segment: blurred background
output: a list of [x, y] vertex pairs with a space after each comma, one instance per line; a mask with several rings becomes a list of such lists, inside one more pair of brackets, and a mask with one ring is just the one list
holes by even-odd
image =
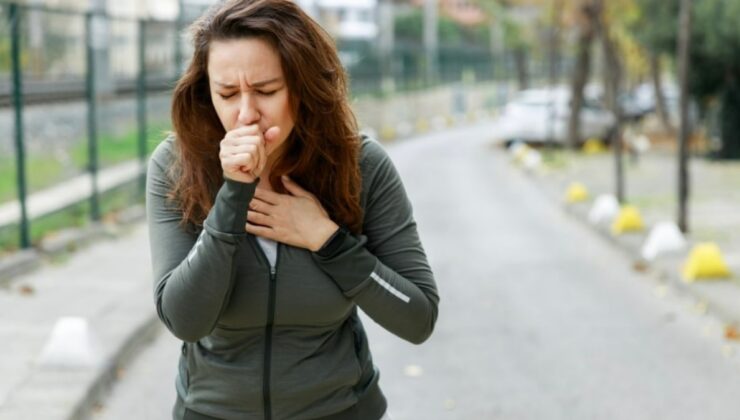
[[[678, 1], [621, 0], [603, 1], [473, 1], [300, 0], [300, 5], [335, 37], [342, 61], [350, 75], [353, 104], [363, 130], [384, 141], [504, 113], [501, 126], [492, 135], [510, 144], [516, 140], [577, 148], [590, 138], [609, 143], [617, 125], [629, 124], [661, 147], [676, 147], [681, 120], [680, 110]], [[7, 251], [28, 247], [54, 228], [96, 220], [142, 196], [131, 181], [143, 170], [133, 162], [142, 162], [169, 128], [169, 94], [191, 51], [185, 32], [187, 25], [213, 2], [205, 1], [114, 2], [57, 0], [1, 4], [0, 124], [8, 134], [2, 144], [0, 202], [7, 204], [20, 196], [24, 211], [0, 209], [0, 250]], [[740, 10], [735, 1], [697, 1], [688, 62], [688, 113], [691, 151], [711, 158], [736, 159], [740, 156], [736, 109], [739, 100], [735, 78], [738, 35], [733, 23]], [[79, 197], [45, 209], [27, 208], [32, 194], [85, 175], [95, 178], [113, 173], [118, 169], [115, 181], [103, 176], [87, 194], [96, 197], [87, 202]]]
[[[462, 311], [443, 320], [432, 342], [421, 350], [404, 347], [378, 329], [371, 329], [378, 364], [387, 369], [394, 419], [601, 418], [617, 406], [615, 418], [734, 418], [740, 405], [725, 392], [740, 390], [735, 342], [740, 336], [740, 290], [733, 274], [740, 265], [740, 0], [295, 0], [333, 36], [350, 80], [350, 99], [362, 130], [386, 145], [406, 183], [445, 303]], [[0, 148], [0, 332], [17, 343], [6, 366], [0, 363], [0, 418], [165, 418], [172, 401], [177, 343], [160, 330], [150, 299], [151, 282], [143, 217], [146, 159], [170, 129], [170, 93], [192, 52], [186, 29], [213, 0], [29, 0], [0, 3]], [[52, 353], [62, 318], [78, 315], [71, 342], [100, 341], [100, 350], [80, 344], [60, 366], [41, 357]], [[565, 357], [605, 331], [614, 341], [592, 349], [607, 356], [593, 361], [592, 371], [575, 372], [584, 360]], [[631, 366], [611, 379], [625, 386], [643, 381], [633, 394], [619, 390], [593, 391], [594, 381], [607, 366]], [[547, 335], [602, 316], [588, 331], [579, 329], [572, 348], [548, 347], [561, 338]], [[656, 334], [686, 351], [668, 358], [654, 331], [644, 328], [657, 318], [682, 330]], [[685, 395], [668, 372], [678, 372], [700, 389], [725, 389], [709, 397], [701, 390], [671, 407], [667, 402]], [[562, 374], [576, 391], [540, 399], [536, 387], [557, 384]], [[612, 282], [598, 293], [579, 281], [613, 281], [650, 277], [615, 293]], [[426, 371], [441, 360], [458, 359], [461, 342], [470, 364], [446, 362], [441, 369]], [[628, 333], [637, 329], [644, 346], [624, 344]], [[453, 285], [468, 278], [474, 289], [459, 292]], [[526, 337], [513, 337], [508, 322], [531, 334]], [[509, 355], [520, 369], [489, 359]], [[618, 317], [614, 313], [634, 310], [646, 318]], [[167, 379], [155, 388], [143, 387], [153, 376]], [[119, 306], [126, 292], [139, 306]], [[511, 339], [511, 349], [495, 347], [502, 336]], [[519, 282], [515, 292], [492, 280]], [[470, 389], [453, 385], [475, 377]], [[418, 386], [418, 377], [430, 377], [428, 388]], [[538, 345], [553, 359], [535, 355]], [[554, 309], [547, 295], [565, 305]], [[552, 366], [572, 366], [567, 375]], [[534, 322], [532, 307], [544, 311]], [[157, 402], [138, 405], [152, 395]], [[647, 304], [637, 295], [660, 301]], [[615, 303], [612, 313], [598, 312]], [[549, 287], [536, 282], [554, 278]], [[459, 326], [478, 326], [476, 333]]]

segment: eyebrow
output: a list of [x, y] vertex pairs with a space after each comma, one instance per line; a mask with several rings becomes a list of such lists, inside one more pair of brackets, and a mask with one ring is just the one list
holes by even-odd
[[[275, 78], [254, 83], [249, 86], [253, 88], [258, 88], [263, 87], [267, 85], [281, 81], [283, 79], [278, 77], [279, 78]], [[223, 83], [218, 81], [214, 81], [214, 85], [215, 84], [221, 87], [229, 89], [233, 88], [237, 88], [239, 86], [228, 83]]]

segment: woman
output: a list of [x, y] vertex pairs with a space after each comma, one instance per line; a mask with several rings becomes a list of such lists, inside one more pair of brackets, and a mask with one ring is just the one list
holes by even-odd
[[162, 142], [153, 153], [148, 169], [147, 206], [158, 315], [170, 331], [184, 342], [176, 385], [178, 397], [173, 413], [174, 419], [386, 419], [386, 401], [378, 385], [379, 373], [374, 367], [357, 307], [389, 331], [416, 344], [429, 338], [437, 317], [438, 297], [434, 280], [419, 239], [410, 204], [392, 163], [377, 142], [360, 137], [346, 98], [346, 77], [330, 38], [290, 0], [245, 0], [220, 3], [192, 25], [194, 56], [175, 89], [172, 108], [174, 135]]

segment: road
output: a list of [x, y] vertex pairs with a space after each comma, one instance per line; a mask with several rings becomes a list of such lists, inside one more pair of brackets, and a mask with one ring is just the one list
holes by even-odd
[[[487, 144], [491, 127], [483, 125], [419, 138], [388, 147], [412, 200], [421, 235], [436, 276], [442, 301], [436, 330], [431, 339], [419, 347], [406, 343], [367, 321], [374, 358], [381, 371], [381, 385], [389, 400], [393, 420], [502, 419], [703, 419], [737, 419], [740, 412], [740, 364], [736, 346], [724, 340], [719, 322], [697, 311], [689, 299], [662, 287], [649, 276], [635, 272], [625, 256], [545, 197], [527, 176], [512, 167], [503, 151]], [[97, 420], [167, 419], [174, 399], [174, 376], [179, 344], [165, 330], [124, 373], [109, 399], [93, 418]]]

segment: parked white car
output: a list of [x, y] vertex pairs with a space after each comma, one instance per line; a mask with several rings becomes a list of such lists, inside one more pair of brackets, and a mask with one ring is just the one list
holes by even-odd
[[[507, 145], [515, 141], [534, 143], [544, 143], [550, 140], [558, 144], [566, 144], [568, 135], [568, 124], [570, 112], [570, 100], [571, 94], [568, 88], [559, 88], [552, 89], [535, 89], [522, 91], [511, 101], [506, 105], [500, 119], [498, 138], [504, 140]], [[583, 140], [595, 137], [606, 140], [616, 121], [614, 115], [592, 99], [585, 97], [580, 116], [581, 136]]]

